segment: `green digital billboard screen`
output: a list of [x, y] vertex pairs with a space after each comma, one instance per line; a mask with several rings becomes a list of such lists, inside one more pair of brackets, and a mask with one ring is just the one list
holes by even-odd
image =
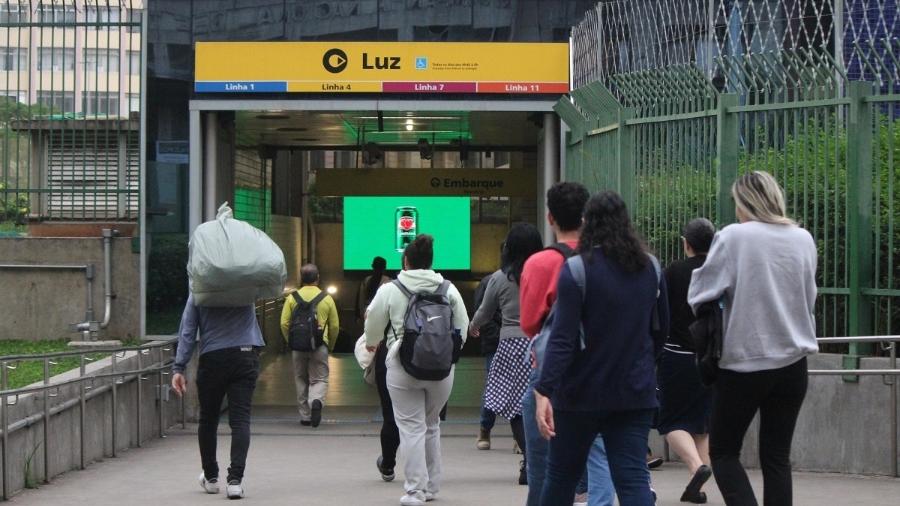
[[370, 270], [373, 257], [380, 256], [386, 259], [389, 270], [400, 270], [402, 252], [406, 245], [419, 234], [427, 233], [434, 237], [434, 270], [469, 270], [471, 265], [471, 254], [470, 197], [457, 197], [392, 196], [388, 197], [344, 197], [344, 270]]

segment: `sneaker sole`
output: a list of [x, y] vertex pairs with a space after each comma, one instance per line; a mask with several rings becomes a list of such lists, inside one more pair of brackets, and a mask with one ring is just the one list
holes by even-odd
[[313, 401], [313, 405], [311, 411], [311, 426], [315, 428], [319, 426], [321, 422], [322, 412], [322, 403], [317, 400]]

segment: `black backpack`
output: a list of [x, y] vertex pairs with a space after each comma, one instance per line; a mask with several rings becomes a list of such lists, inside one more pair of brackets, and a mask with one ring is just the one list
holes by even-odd
[[310, 352], [319, 348], [324, 342], [324, 329], [320, 328], [317, 316], [317, 306], [327, 295], [325, 291], [320, 292], [311, 301], [307, 302], [300, 297], [296, 291], [291, 294], [296, 303], [291, 315], [288, 344], [291, 350], [305, 352]]
[[410, 299], [404, 320], [403, 334], [399, 351], [399, 357], [404, 370], [413, 377], [420, 380], [433, 381], [442, 380], [449, 376], [453, 366], [459, 359], [462, 342], [461, 336], [453, 327], [453, 315], [447, 294], [450, 284], [446, 279], [434, 293], [413, 293], [396, 279], [393, 283]]

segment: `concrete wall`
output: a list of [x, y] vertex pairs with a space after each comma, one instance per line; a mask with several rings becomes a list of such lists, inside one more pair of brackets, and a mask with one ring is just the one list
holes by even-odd
[[[792, 462], [795, 470], [860, 474], [891, 475], [890, 437], [890, 387], [885, 385], [881, 376], [861, 376], [859, 383], [846, 383], [838, 376], [810, 376], [808, 392], [798, 420], [792, 450]], [[743, 461], [747, 467], [759, 467], [758, 450], [758, 416], [748, 431], [743, 450]], [[809, 369], [841, 369], [841, 355], [820, 354], [809, 359]], [[883, 358], [862, 359], [861, 369], [888, 369], [888, 360]], [[661, 456], [663, 447], [661, 438], [654, 431], [652, 438], [655, 453]]]
[[[140, 436], [137, 431], [137, 383], [134, 376], [124, 378], [124, 382], [117, 386], [116, 449], [120, 451], [158, 436], [159, 426], [158, 405], [163, 405], [163, 427], [170, 427], [181, 420], [180, 401], [165, 387], [162, 403], [157, 396], [157, 376], [151, 373], [145, 381], [140, 382], [142, 423]], [[32, 483], [41, 483], [44, 476], [43, 418], [31, 416], [43, 413], [43, 393], [21, 395], [18, 402], [9, 408], [9, 420], [12, 427], [18, 421], [31, 417], [28, 425], [9, 434], [9, 489], [12, 494], [26, 487], [26, 469]], [[88, 392], [94, 397], [86, 401], [84, 433], [86, 464], [112, 456], [113, 449], [112, 432], [112, 394], [109, 380], [97, 380]], [[80, 467], [80, 437], [79, 408], [76, 402], [75, 406], [50, 417], [48, 446], [49, 450], [48, 470], [50, 478]], [[61, 387], [56, 397], [50, 398], [51, 408], [78, 398], [78, 386]], [[88, 366], [88, 373], [101, 373], [110, 371], [111, 359], [105, 359]], [[137, 357], [132, 353], [118, 362], [117, 371], [136, 368]], [[78, 374], [77, 370], [54, 377], [54, 382], [75, 378]], [[142, 358], [142, 366], [147, 367], [152, 363], [154, 355]], [[163, 383], [168, 386], [169, 376], [163, 376]]]
[[[0, 270], [0, 339], [14, 339], [35, 340], [74, 338], [79, 335], [69, 330], [69, 325], [83, 321], [86, 307], [86, 281], [83, 271]], [[0, 238], [0, 263], [31, 264], [92, 264], [96, 267], [93, 293], [95, 319], [102, 320], [104, 308], [104, 260], [102, 238]], [[109, 326], [100, 337], [120, 339], [137, 337], [139, 332], [139, 254], [132, 252], [132, 240], [129, 236], [113, 239], [112, 256], [112, 286], [115, 297], [112, 304], [112, 315]]]

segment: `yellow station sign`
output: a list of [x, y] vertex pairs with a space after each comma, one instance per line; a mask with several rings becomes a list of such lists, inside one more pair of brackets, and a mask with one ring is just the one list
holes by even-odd
[[290, 42], [196, 42], [195, 59], [195, 92], [202, 93], [424, 93], [560, 94], [569, 92], [569, 68], [568, 45], [561, 43], [417, 43], [387, 42], [378, 43]]

